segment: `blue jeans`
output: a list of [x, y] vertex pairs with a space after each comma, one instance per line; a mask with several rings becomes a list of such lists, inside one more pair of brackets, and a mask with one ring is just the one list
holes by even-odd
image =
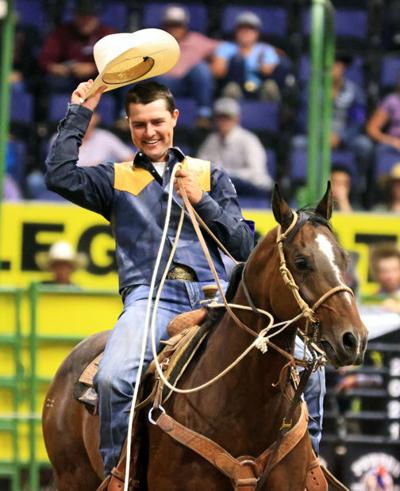
[[[103, 357], [100, 363], [94, 382], [95, 387], [99, 395], [100, 439], [100, 452], [103, 460], [105, 473], [108, 474], [117, 463], [122, 446], [126, 437], [131, 403], [139, 365], [148, 294], [149, 290], [148, 286], [139, 286], [127, 295], [124, 301], [124, 308], [107, 342]], [[159, 304], [157, 320], [157, 345], [160, 346], [160, 341], [167, 338], [167, 327], [171, 319], [179, 314], [200, 307], [199, 301], [205, 298], [201, 288], [205, 283], [199, 283], [176, 280], [167, 280], [165, 284]], [[151, 362], [152, 358], [151, 344], [149, 339], [145, 357], [145, 367]]]
[[[133, 392], [138, 372], [148, 293], [149, 289], [145, 286], [139, 286], [129, 293], [124, 302], [124, 308], [109, 338], [94, 381], [95, 387], [99, 395], [100, 439], [100, 452], [103, 460], [105, 474], [109, 474], [113, 467], [117, 464], [120, 452], [126, 436]], [[174, 280], [168, 280], [165, 284], [159, 304], [157, 320], [157, 343], [160, 347], [160, 341], [167, 338], [167, 327], [170, 320], [179, 314], [200, 307], [200, 301], [205, 297], [200, 287], [210, 283], [199, 283]], [[310, 414], [309, 427], [310, 434], [314, 447], [317, 452], [322, 428], [322, 405], [325, 387], [324, 374], [313, 374], [310, 378], [306, 388], [305, 395]], [[152, 353], [150, 343], [148, 342], [145, 359], [146, 366], [152, 359]], [[296, 356], [302, 357], [302, 349], [300, 344], [298, 350], [296, 341]], [[222, 282], [223, 286], [227, 286], [226, 282]]]
[[[322, 434], [323, 410], [324, 397], [326, 392], [325, 372], [325, 368], [321, 368], [312, 373], [305, 387], [304, 394], [304, 398], [306, 402], [309, 414], [308, 429], [313, 448], [318, 455], [319, 451], [319, 445]], [[300, 338], [296, 336], [295, 348], [294, 353], [295, 357], [300, 359], [304, 357], [304, 344]], [[303, 369], [299, 369], [300, 372]]]

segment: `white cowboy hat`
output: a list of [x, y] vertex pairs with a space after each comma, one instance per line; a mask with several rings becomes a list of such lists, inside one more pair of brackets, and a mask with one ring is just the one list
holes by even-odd
[[104, 87], [106, 92], [141, 80], [160, 75], [170, 70], [178, 61], [180, 54], [179, 45], [174, 37], [162, 29], [149, 28], [130, 33], [118, 33], [108, 35], [97, 41], [93, 49], [94, 59], [99, 72], [87, 96], [94, 95], [99, 89]]
[[70, 243], [65, 241], [60, 241], [53, 243], [48, 252], [40, 253], [36, 254], [36, 261], [41, 270], [49, 270], [52, 264], [59, 261], [66, 262], [71, 264], [74, 270], [84, 267], [87, 263], [87, 259], [85, 255], [81, 253], [76, 253]]

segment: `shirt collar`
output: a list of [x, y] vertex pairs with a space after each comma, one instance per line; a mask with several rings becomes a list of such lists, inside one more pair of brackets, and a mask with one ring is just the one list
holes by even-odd
[[[154, 167], [152, 162], [147, 155], [140, 151], [136, 153], [133, 161], [133, 165], [139, 167], [143, 168], [151, 173], [155, 179], [161, 183], [162, 179]], [[171, 165], [175, 164], [177, 161], [180, 162], [185, 158], [185, 155], [179, 147], [173, 147], [168, 150], [168, 160], [166, 163], [167, 169], [171, 168]]]

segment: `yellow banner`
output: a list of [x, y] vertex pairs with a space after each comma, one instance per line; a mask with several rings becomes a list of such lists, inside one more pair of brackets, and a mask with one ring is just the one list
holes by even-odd
[[[83, 287], [118, 289], [118, 283], [115, 268], [114, 242], [109, 225], [101, 216], [73, 205], [66, 204], [32, 203], [15, 204], [7, 203], [3, 207], [0, 256], [2, 267], [0, 274], [1, 283], [8, 285], [26, 286], [32, 281], [39, 281], [49, 279], [49, 273], [41, 271], [38, 267], [35, 260], [38, 253], [46, 251], [53, 242], [63, 239], [69, 241], [78, 251], [87, 255], [88, 263], [85, 270], [77, 271], [74, 275], [74, 282]], [[341, 243], [346, 250], [354, 251], [359, 255], [358, 272], [363, 294], [372, 294], [376, 289], [376, 285], [369, 281], [368, 274], [369, 245], [381, 241], [400, 242], [400, 218], [392, 215], [379, 215], [363, 213], [345, 214], [336, 213], [333, 218], [333, 225]], [[244, 216], [256, 222], [256, 230], [263, 235], [276, 224], [270, 211], [246, 210]]]

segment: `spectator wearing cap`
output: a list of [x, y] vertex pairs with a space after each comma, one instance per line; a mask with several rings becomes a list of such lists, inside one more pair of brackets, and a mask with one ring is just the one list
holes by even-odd
[[265, 149], [256, 135], [240, 126], [240, 107], [238, 102], [231, 98], [219, 98], [214, 105], [214, 114], [216, 130], [208, 136], [201, 146], [198, 153], [199, 158], [218, 162], [230, 176], [236, 188], [239, 197], [258, 197], [266, 199], [272, 185], [272, 180], [267, 169], [267, 157]]
[[218, 44], [217, 41], [206, 36], [201, 33], [189, 30], [189, 13], [185, 8], [179, 5], [170, 5], [165, 8], [162, 17], [162, 27], [176, 39], [180, 47], [180, 59], [173, 69], [166, 74], [156, 79], [161, 83], [167, 85], [176, 97], [191, 97], [196, 100], [198, 109], [199, 125], [207, 124], [211, 118], [212, 114], [212, 105], [214, 90], [214, 80], [210, 70], [208, 61]]
[[374, 211], [382, 212], [381, 211], [400, 214], [400, 162], [393, 166], [389, 174], [382, 179], [381, 184], [383, 188], [386, 201], [386, 203], [377, 205], [374, 209]]
[[267, 100], [280, 100], [279, 85], [283, 85], [283, 80], [281, 59], [277, 51], [273, 46], [260, 41], [261, 20], [256, 14], [250, 11], [246, 11], [239, 14], [235, 20], [234, 42], [223, 42], [217, 49], [211, 65], [214, 76], [221, 81], [222, 95], [235, 98], [248, 97], [256, 97]]
[[51, 33], [45, 41], [39, 56], [39, 64], [47, 75], [47, 80], [50, 90], [56, 92], [71, 92], [79, 82], [96, 77], [97, 71], [93, 56], [93, 47], [96, 42], [103, 37], [114, 32], [112, 28], [102, 24], [98, 16], [98, 8], [95, 1], [88, 0], [80, 0], [75, 7], [73, 20], [62, 24]]
[[65, 241], [58, 241], [52, 244], [52, 245], [47, 253], [39, 253], [36, 258], [36, 261], [41, 270], [52, 272], [52, 278], [41, 283], [46, 284], [68, 286], [75, 286], [72, 281], [72, 276], [75, 271], [85, 266], [86, 260], [86, 256], [75, 251], [70, 243]]

